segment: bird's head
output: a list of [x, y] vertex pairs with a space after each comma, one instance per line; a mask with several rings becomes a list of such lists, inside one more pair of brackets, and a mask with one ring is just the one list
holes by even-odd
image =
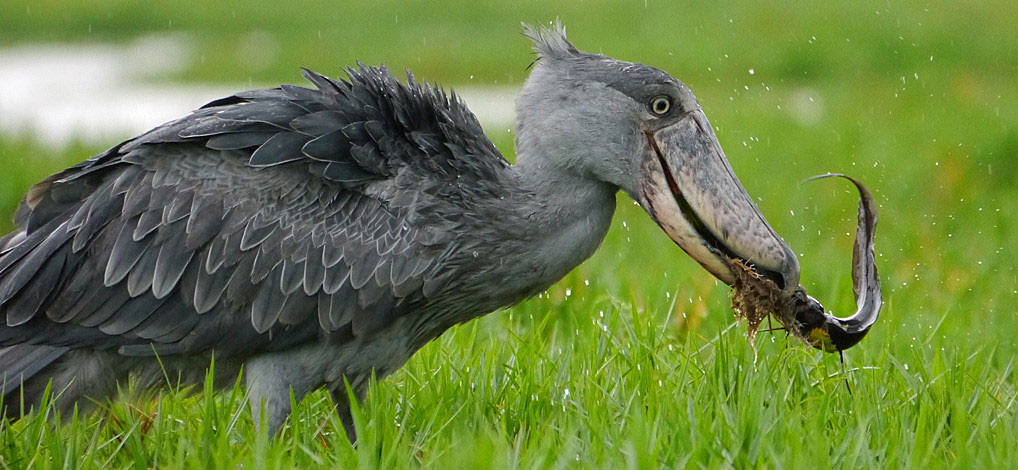
[[798, 287], [799, 267], [796, 256], [765, 220], [734, 174], [697, 99], [685, 84], [660, 69], [579, 51], [566, 39], [563, 28], [527, 28], [526, 33], [534, 42], [538, 58], [517, 102], [517, 139], [519, 148], [538, 148], [551, 159], [546, 165], [560, 165], [587, 178], [603, 181], [620, 188], [636, 200], [681, 248], [719, 279], [730, 285], [736, 280], [728, 258], [742, 259], [784, 289]]
[[580, 51], [566, 39], [564, 28], [558, 25], [550, 28], [525, 28], [525, 34], [533, 41], [538, 58], [517, 102], [517, 147], [522, 153], [547, 155], [539, 163], [590, 180], [604, 182], [625, 191], [645, 209], [675, 243], [722, 282], [733, 286], [737, 278], [735, 262], [748, 266], [758, 275], [773, 281], [784, 297], [792, 298], [799, 289], [799, 265], [796, 255], [768, 223], [735, 175], [696, 97], [685, 84], [660, 69]]

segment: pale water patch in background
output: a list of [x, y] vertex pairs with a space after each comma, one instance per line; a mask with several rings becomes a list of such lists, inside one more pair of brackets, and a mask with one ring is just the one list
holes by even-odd
[[[76, 140], [90, 144], [111, 146], [120, 140], [137, 135], [163, 123], [183, 116], [208, 102], [243, 90], [271, 87], [279, 84], [218, 84], [212, 85], [160, 83], [159, 76], [176, 73], [193, 60], [194, 48], [185, 35], [161, 35], [143, 37], [126, 44], [32, 44], [0, 49], [0, 135], [27, 135], [48, 146], [61, 147]], [[513, 104], [518, 91], [517, 87], [456, 87], [454, 92], [463, 99], [485, 127], [503, 129], [513, 123]], [[308, 86], [298, 79], [299, 70], [295, 70], [293, 83]]]
[[789, 101], [789, 111], [791, 116], [803, 125], [815, 125], [824, 117], [824, 105], [819, 92], [813, 88], [803, 87], [793, 91]]

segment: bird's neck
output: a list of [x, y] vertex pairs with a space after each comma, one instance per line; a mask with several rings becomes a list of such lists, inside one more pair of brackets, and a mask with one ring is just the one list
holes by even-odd
[[503, 233], [507, 232], [525, 246], [516, 247], [515, 253], [526, 253], [525, 259], [514, 260], [522, 280], [531, 284], [519, 287], [530, 296], [545, 289], [592, 255], [600, 245], [609, 229], [614, 212], [617, 188], [606, 183], [577, 175], [569, 169], [535, 163], [521, 155], [520, 162], [512, 168], [517, 197], [507, 203], [505, 214], [498, 223]]

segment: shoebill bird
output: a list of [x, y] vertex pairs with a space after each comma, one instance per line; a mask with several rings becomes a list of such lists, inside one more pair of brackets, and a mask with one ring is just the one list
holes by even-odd
[[354, 437], [346, 384], [362, 398], [373, 374], [381, 379], [400, 368], [418, 349], [451, 327], [540, 293], [594, 253], [608, 231], [620, 189], [637, 201], [679, 246], [723, 283], [735, 282], [731, 259], [739, 259], [786, 291], [798, 286], [799, 267], [796, 256], [764, 219], [735, 176], [699, 103], [686, 85], [657, 68], [578, 51], [559, 28], [524, 28], [538, 55], [516, 104], [516, 165], [503, 158], [461, 100], [411, 76], [401, 83], [385, 67], [356, 66], [340, 81], [305, 70], [310, 87], [288, 86], [240, 93], [215, 101], [31, 186], [16, 215], [17, 230], [0, 239], [0, 369], [7, 414], [37, 403], [49, 383], [62, 410], [108, 398], [131, 376], [144, 388], [164, 383], [166, 376], [188, 383], [201, 383], [213, 357], [216, 386], [232, 385], [241, 371], [256, 422], [275, 433], [290, 415], [290, 392], [298, 399], [321, 387], [329, 390], [349, 436]]

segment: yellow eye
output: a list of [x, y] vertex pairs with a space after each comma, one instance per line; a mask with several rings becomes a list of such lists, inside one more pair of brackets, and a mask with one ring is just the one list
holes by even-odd
[[651, 109], [655, 114], [662, 115], [667, 113], [670, 109], [672, 105], [671, 99], [666, 96], [660, 96], [653, 99], [651, 103]]

